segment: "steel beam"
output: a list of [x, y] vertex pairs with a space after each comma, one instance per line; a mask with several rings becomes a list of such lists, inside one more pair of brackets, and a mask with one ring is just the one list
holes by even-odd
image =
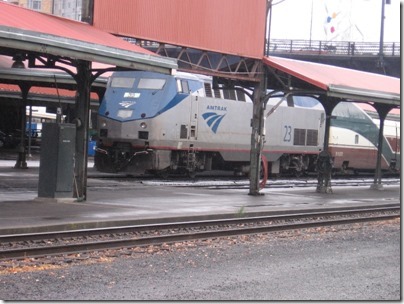
[[14, 167], [14, 168], [19, 169], [26, 169], [28, 168], [26, 158], [27, 151], [26, 150], [25, 134], [26, 124], [26, 110], [28, 94], [31, 87], [30, 85], [24, 84], [20, 84], [19, 86], [21, 91], [22, 97], [22, 103], [20, 107], [21, 126], [20, 135], [20, 142], [18, 146], [18, 154], [16, 163]]
[[388, 106], [380, 104], [375, 104], [374, 106], [376, 109], [379, 115], [380, 123], [379, 129], [377, 157], [376, 162], [376, 169], [374, 178], [374, 182], [371, 186], [370, 188], [373, 189], [379, 190], [383, 190], [382, 179], [381, 169], [382, 153], [383, 148], [384, 132], [384, 123], [387, 116], [387, 115], [392, 108], [395, 108], [392, 106]]
[[76, 115], [76, 118], [73, 120], [76, 125], [76, 148], [75, 155], [74, 178], [74, 196], [78, 201], [82, 201], [86, 200], [87, 192], [87, 176], [88, 144], [88, 128], [89, 122], [90, 100], [90, 95], [91, 79], [92, 75], [91, 70], [91, 63], [87, 61], [83, 61], [79, 60], [77, 64], [77, 73], [76, 77], [77, 83]]
[[[260, 81], [255, 85], [253, 95], [253, 116], [251, 120], [252, 133], [251, 134], [250, 166], [250, 189], [248, 194], [253, 196], [264, 195], [260, 192], [259, 181], [261, 169], [261, 154], [263, 147], [265, 130], [264, 119], [264, 113], [266, 101], [265, 100], [265, 94], [266, 84], [265, 77], [263, 73], [261, 73]], [[259, 71], [263, 71], [263, 67], [262, 64], [259, 68]]]

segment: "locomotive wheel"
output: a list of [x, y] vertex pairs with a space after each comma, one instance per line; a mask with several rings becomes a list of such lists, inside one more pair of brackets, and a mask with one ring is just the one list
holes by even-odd
[[155, 175], [160, 178], [165, 179], [167, 179], [169, 176], [169, 170], [167, 169], [162, 169], [164, 170], [159, 170], [155, 172]]
[[110, 173], [116, 173], [117, 171], [111, 160], [105, 155], [101, 154], [96, 152], [94, 158], [94, 163], [97, 170], [101, 172]]
[[196, 176], [196, 172], [194, 171], [188, 171], [187, 174], [189, 178], [194, 179]]

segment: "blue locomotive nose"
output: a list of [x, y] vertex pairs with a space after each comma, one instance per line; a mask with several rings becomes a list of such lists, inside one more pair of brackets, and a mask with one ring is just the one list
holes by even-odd
[[175, 83], [171, 76], [147, 72], [116, 72], [111, 77], [104, 97], [99, 110], [99, 115], [114, 120], [124, 122], [155, 117], [173, 100], [176, 94]]

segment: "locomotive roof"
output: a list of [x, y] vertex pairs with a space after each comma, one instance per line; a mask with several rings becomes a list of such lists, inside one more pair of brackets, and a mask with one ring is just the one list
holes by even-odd
[[173, 72], [173, 76], [183, 79], [189, 79], [198, 80], [204, 82], [212, 82], [212, 78], [213, 77], [200, 74], [193, 74], [184, 72], [180, 72], [177, 71]]

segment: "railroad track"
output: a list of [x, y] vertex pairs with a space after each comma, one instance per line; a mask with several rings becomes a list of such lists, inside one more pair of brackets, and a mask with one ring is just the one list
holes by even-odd
[[256, 217], [248, 217], [218, 220], [161, 224], [118, 227], [55, 232], [0, 236], [0, 260], [20, 259], [27, 258], [70, 254], [112, 249], [129, 248], [170, 243], [241, 235], [267, 233], [278, 231], [302, 229], [324, 226], [341, 225], [363, 222], [388, 220], [400, 217], [400, 205], [391, 205], [383, 206], [336, 211], [318, 212]]
[[[249, 189], [249, 181], [244, 179], [236, 179], [230, 180], [218, 179], [214, 180], [210, 179], [200, 178], [192, 181], [186, 180], [161, 180], [151, 179], [142, 181], [143, 184], [150, 185], [160, 185], [182, 187], [195, 187], [215, 189]], [[266, 189], [281, 188], [293, 188], [316, 187], [317, 183], [317, 179], [311, 178], [296, 178], [294, 179], [289, 179], [269, 180], [265, 186]], [[331, 179], [332, 186], [369, 186], [373, 184], [375, 180], [368, 178], [363, 179], [359, 178], [354, 178], [348, 179]], [[382, 180], [384, 185], [400, 185], [400, 178], [387, 178]]]

